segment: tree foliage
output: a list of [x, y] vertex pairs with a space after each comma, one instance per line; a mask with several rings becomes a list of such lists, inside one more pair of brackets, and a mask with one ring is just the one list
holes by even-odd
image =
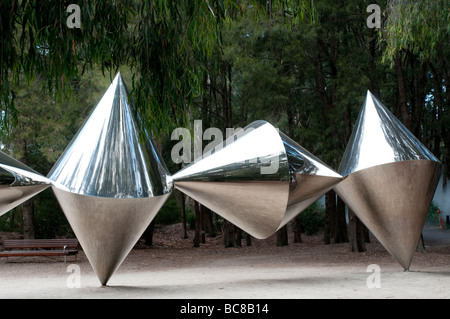
[[217, 40], [219, 21], [224, 17], [224, 1], [162, 1], [132, 1], [128, 0], [108, 1], [80, 1], [82, 28], [67, 28], [66, 21], [68, 15], [65, 10], [72, 1], [59, 1], [6, 0], [1, 3], [0, 11], [2, 19], [1, 38], [0, 89], [5, 128], [17, 123], [17, 113], [14, 105], [15, 93], [10, 83], [19, 81], [19, 74], [23, 73], [28, 81], [34, 79], [38, 73], [46, 80], [46, 88], [50, 95], [54, 94], [61, 98], [71, 88], [70, 81], [77, 78], [88, 68], [100, 66], [103, 72], [108, 71], [112, 76], [122, 65], [130, 65], [136, 75], [133, 79], [133, 89], [140, 110], [147, 124], [161, 130], [167, 128], [158, 123], [180, 123], [178, 110], [183, 109], [188, 105], [189, 101], [198, 91], [199, 87], [197, 78], [198, 64], [208, 53]]
[[437, 59], [442, 53], [447, 52], [443, 58], [448, 59], [448, 44], [450, 37], [450, 12], [447, 1], [443, 0], [420, 1], [390, 0], [386, 9], [386, 21], [385, 26], [382, 31], [383, 39], [386, 44], [385, 58], [391, 61], [399, 51], [406, 50], [418, 55], [423, 59]]

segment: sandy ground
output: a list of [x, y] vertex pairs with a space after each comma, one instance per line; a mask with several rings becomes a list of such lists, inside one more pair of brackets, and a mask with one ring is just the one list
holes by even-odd
[[157, 230], [154, 239], [154, 246], [150, 248], [137, 245], [112, 277], [106, 287], [102, 287], [83, 252], [75, 258], [69, 257], [65, 265], [63, 259], [37, 258], [33, 257], [0, 259], [0, 299], [19, 298], [33, 299], [38, 298], [66, 299], [71, 298], [103, 299], [130, 298], [161, 299], [308, 299], [312, 298], [329, 299], [343, 298], [348, 299], [421, 298], [450, 298], [450, 231], [436, 228], [424, 230], [426, 253], [416, 252], [409, 272], [405, 272], [390, 254], [373, 238], [365, 253], [350, 253], [348, 244], [322, 245], [320, 236], [303, 236], [303, 243], [294, 244], [284, 247], [276, 247], [273, 238], [263, 241], [253, 240], [253, 246], [237, 248], [223, 248], [220, 237], [210, 238], [199, 248], [192, 248], [192, 238], [183, 240], [179, 236], [179, 230], [177, 225]]

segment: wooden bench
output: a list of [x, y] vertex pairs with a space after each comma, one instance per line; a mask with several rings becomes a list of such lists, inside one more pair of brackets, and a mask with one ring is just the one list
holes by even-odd
[[24, 239], [20, 240], [4, 240], [4, 251], [0, 253], [0, 257], [13, 257], [36, 256], [64, 256], [64, 261], [66, 264], [66, 257], [73, 254], [75, 257], [78, 253], [78, 246], [79, 244], [77, 239]]

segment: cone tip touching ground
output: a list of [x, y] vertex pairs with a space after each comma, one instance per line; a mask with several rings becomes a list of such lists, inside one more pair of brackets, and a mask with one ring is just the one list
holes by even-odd
[[385, 247], [399, 262], [405, 269], [409, 268], [439, 177], [441, 164], [430, 151], [375, 97], [368, 91], [364, 104], [362, 108], [339, 169], [340, 173], [345, 176], [343, 181], [334, 187], [338, 194]]
[[53, 181], [53, 189], [68, 220], [102, 283], [106, 283], [153, 219], [173, 189], [173, 183], [161, 156], [141, 122], [141, 120], [128, 96], [128, 91], [119, 72], [102, 98], [47, 176]]

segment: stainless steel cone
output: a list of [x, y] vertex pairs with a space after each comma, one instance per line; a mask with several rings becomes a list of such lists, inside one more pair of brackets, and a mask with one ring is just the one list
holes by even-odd
[[140, 118], [128, 97], [128, 91], [119, 72], [114, 80], [90, 116], [76, 135], [48, 175], [52, 182], [54, 192], [85, 253], [102, 284], [106, 284], [114, 272], [118, 268], [166, 200], [173, 189], [171, 178], [161, 157], [146, 130], [142, 127]]
[[266, 238], [272, 235], [278, 230], [341, 180], [341, 176], [329, 168], [319, 160], [270, 124], [264, 121], [256, 121], [245, 128], [238, 138], [232, 137], [225, 141], [220, 149], [200, 159], [186, 167], [173, 176], [175, 187], [186, 194], [209, 208], [256, 238]]
[[52, 185], [49, 180], [29, 167], [0, 151], [0, 216], [4, 214], [33, 197]]
[[344, 176], [344, 180], [335, 187], [337, 193], [355, 213], [381, 243], [397, 260], [405, 270], [409, 269], [426, 217], [433, 196], [438, 182], [441, 164], [424, 146], [383, 104], [368, 91], [367, 96], [338, 171]]

